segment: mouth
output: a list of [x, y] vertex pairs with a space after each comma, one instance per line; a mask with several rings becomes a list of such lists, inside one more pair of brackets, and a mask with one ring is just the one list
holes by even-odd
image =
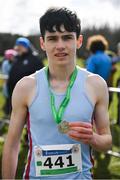
[[58, 57], [65, 57], [69, 54], [65, 53], [56, 53], [55, 56]]

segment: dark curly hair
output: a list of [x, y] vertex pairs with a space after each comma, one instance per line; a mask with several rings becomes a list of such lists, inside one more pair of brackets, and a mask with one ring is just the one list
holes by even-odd
[[[62, 8], [52, 7], [54, 8], [49, 8], [42, 17], [41, 16], [39, 22], [40, 26], [40, 29], [41, 35], [44, 39], [45, 33], [46, 31], [53, 32], [57, 31], [62, 32], [61, 27], [61, 25], [64, 25], [65, 30], [69, 32], [76, 32], [77, 39], [79, 36], [81, 31], [81, 27], [80, 20], [77, 16], [75, 12], [73, 12], [70, 10], [64, 7]], [[55, 26], [55, 30], [54, 28]]]
[[104, 36], [100, 35], [94, 35], [90, 37], [89, 37], [87, 41], [87, 49], [91, 51], [92, 53], [96, 53], [96, 51], [101, 50], [99, 51], [104, 51], [108, 49], [108, 42]]

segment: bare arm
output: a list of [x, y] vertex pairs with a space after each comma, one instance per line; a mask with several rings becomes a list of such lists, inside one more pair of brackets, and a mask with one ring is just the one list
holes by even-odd
[[105, 151], [111, 148], [112, 144], [112, 139], [110, 129], [109, 119], [108, 108], [109, 98], [108, 93], [108, 89], [106, 83], [98, 79], [98, 86], [96, 91], [99, 93], [97, 94], [98, 100], [95, 107], [94, 116], [94, 122], [96, 131], [93, 135], [93, 139], [92, 139], [91, 144], [95, 150]]
[[95, 94], [95, 101], [94, 118], [94, 125], [95, 132], [93, 131], [93, 127], [90, 123], [78, 122], [70, 123], [70, 131], [68, 135], [72, 138], [78, 141], [82, 141], [82, 142], [90, 145], [95, 149], [99, 151], [105, 151], [111, 148], [112, 140], [109, 124], [108, 105], [108, 91], [106, 83], [99, 77], [97, 76], [93, 76], [91, 79], [90, 83], [94, 88], [92, 89], [93, 95], [94, 96]]
[[23, 88], [24, 84], [21, 80], [16, 86], [14, 92], [13, 91], [12, 104], [12, 111], [10, 123], [7, 137], [5, 143], [3, 152], [2, 165], [2, 178], [5, 179], [13, 179], [15, 178], [16, 170], [17, 166], [19, 149], [20, 139], [25, 122], [26, 117], [27, 113], [26, 99], [26, 95], [25, 88]]

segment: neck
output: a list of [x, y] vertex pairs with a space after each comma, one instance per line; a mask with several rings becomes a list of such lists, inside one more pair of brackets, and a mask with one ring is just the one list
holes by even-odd
[[66, 66], [62, 67], [64, 66], [60, 67], [56, 66], [56, 67], [49, 66], [49, 71], [51, 81], [53, 79], [59, 81], [65, 81], [69, 80], [70, 76], [74, 70], [75, 69], [75, 65], [71, 65], [73, 66]]

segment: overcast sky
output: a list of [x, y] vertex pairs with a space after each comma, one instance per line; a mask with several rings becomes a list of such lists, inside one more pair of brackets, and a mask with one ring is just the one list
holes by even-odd
[[120, 0], [0, 0], [0, 32], [4, 32], [17, 33], [25, 35], [39, 33], [39, 18], [45, 11], [48, 7], [53, 6], [65, 6], [71, 9], [76, 11], [81, 20], [82, 24], [82, 29], [93, 25], [97, 26], [101, 26], [105, 24], [109, 24], [112, 28], [119, 27], [120, 27]]

